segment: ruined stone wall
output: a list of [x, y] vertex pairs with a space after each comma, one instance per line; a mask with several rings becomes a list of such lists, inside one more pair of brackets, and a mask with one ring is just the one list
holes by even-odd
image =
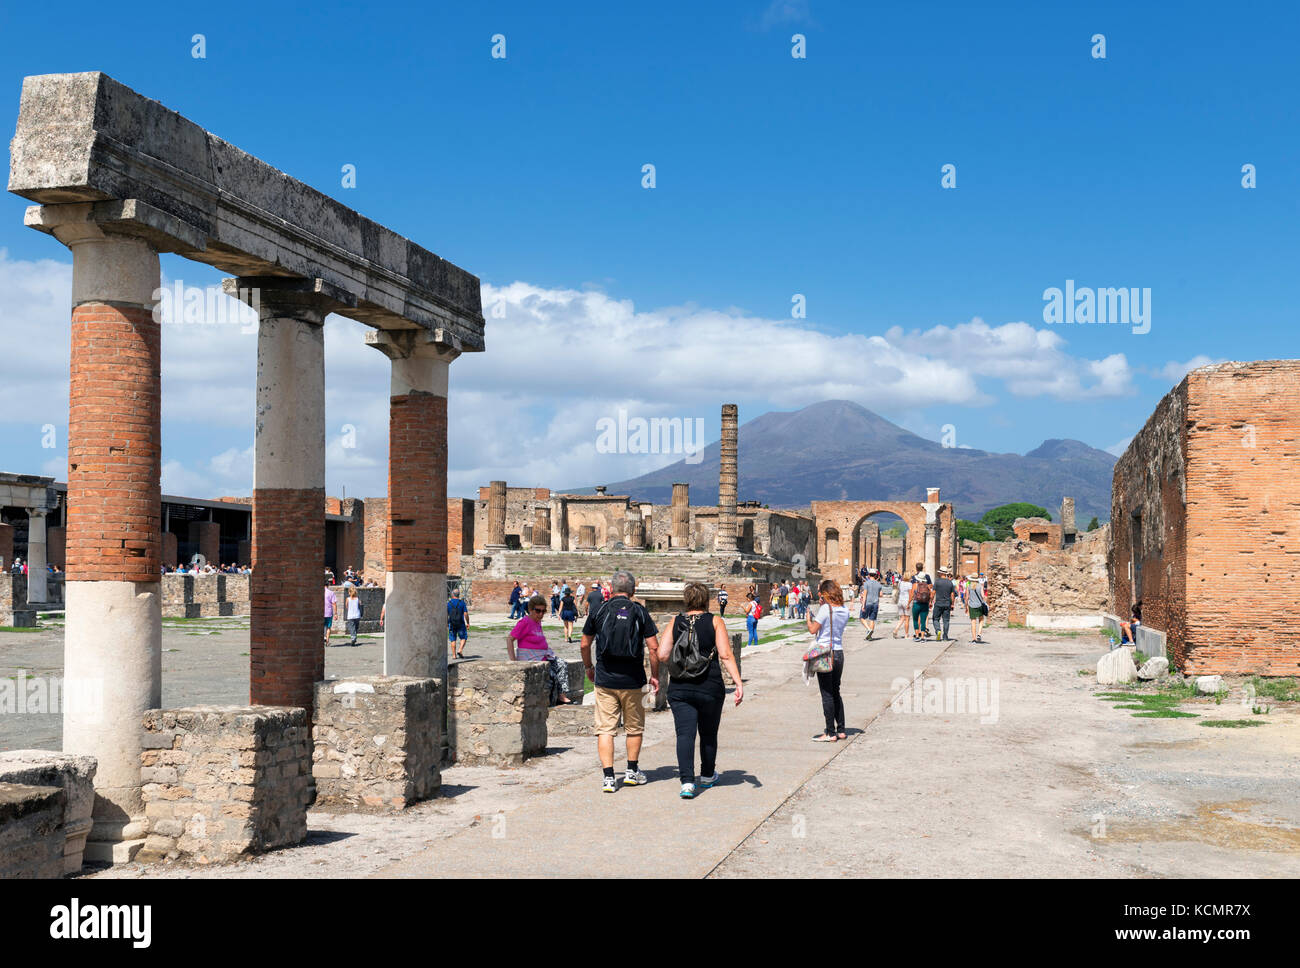
[[[1143, 622], [1167, 634], [1168, 658], [1182, 671], [1186, 658], [1186, 425], [1193, 417], [1188, 411], [1188, 383], [1186, 379], [1165, 396], [1116, 464], [1113, 476], [1111, 516], [1111, 550], [1108, 564], [1110, 611], [1127, 619], [1134, 601], [1143, 601]], [[1233, 598], [1221, 582], [1216, 590], [1221, 600]]]
[[1064, 547], [1062, 526], [1040, 517], [1016, 518], [1012, 525], [1012, 530], [1016, 539], [1022, 541], [1040, 544], [1051, 550], [1059, 550]]
[[1106, 610], [1109, 597], [1105, 552], [1082, 552], [1048, 548], [1041, 544], [1017, 539], [984, 545], [990, 549], [986, 573], [988, 581], [989, 620], [994, 623], [1024, 625], [1027, 614], [1096, 614]]
[[[1177, 611], [1172, 629], [1162, 629], [1144, 608], [1144, 620], [1168, 633], [1168, 646], [1184, 672], [1200, 674], [1243, 673], [1290, 677], [1300, 673], [1300, 625], [1274, 616], [1289, 600], [1300, 574], [1300, 460], [1300, 359], [1237, 364], [1227, 363], [1194, 370], [1187, 376], [1185, 433], [1186, 485], [1184, 608]], [[1167, 540], [1163, 558], [1179, 555]]]
[[757, 514], [756, 537], [761, 540], [764, 554], [782, 561], [793, 561], [798, 554], [807, 567], [815, 568], [818, 564], [816, 523], [811, 517], [784, 511], [764, 511]]
[[449, 756], [458, 765], [518, 766], [526, 759], [544, 753], [547, 745], [547, 716], [549, 705], [549, 670], [544, 662], [512, 662], [507, 660], [458, 663], [449, 666], [447, 715]]
[[[549, 488], [506, 487], [505, 532], [509, 543], [512, 536], [522, 542], [525, 534], [531, 535], [536, 508], [548, 506], [551, 495]], [[478, 500], [474, 502], [472, 535], [480, 548], [488, 541], [488, 487], [479, 487]], [[576, 529], [573, 537], [576, 544]]]
[[[628, 496], [575, 496], [566, 498], [567, 511], [568, 547], [572, 549], [579, 547], [579, 532], [584, 525], [595, 528], [595, 546], [602, 550], [608, 550], [624, 540], [624, 523], [630, 502]], [[666, 524], [670, 516], [666, 508], [663, 517]]]
[[476, 521], [475, 502], [469, 499], [453, 498], [447, 500], [448, 512], [448, 570], [454, 570], [457, 566], [460, 555], [473, 553]]
[[385, 583], [387, 571], [386, 559], [388, 504], [387, 498], [365, 498], [367, 512], [363, 527], [362, 574], [381, 584]]

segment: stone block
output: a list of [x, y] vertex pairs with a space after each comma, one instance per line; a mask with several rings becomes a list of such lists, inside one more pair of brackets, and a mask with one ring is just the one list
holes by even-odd
[[1196, 689], [1198, 693], [1208, 695], [1213, 695], [1220, 691], [1223, 687], [1223, 679], [1220, 675], [1198, 676], [1195, 681]]
[[142, 791], [149, 830], [141, 861], [182, 856], [206, 864], [301, 842], [306, 837], [306, 812], [311, 800], [311, 753], [306, 710], [299, 708], [262, 706], [198, 706], [172, 710], [150, 710], [144, 718], [145, 748], [141, 758], [146, 781]]
[[545, 751], [547, 740], [547, 718], [549, 703], [549, 673], [545, 663], [476, 661], [453, 664], [448, 671], [448, 699], [447, 708], [449, 757], [459, 765], [514, 766]]
[[40, 786], [58, 786], [65, 792], [65, 810], [63, 821], [65, 841], [63, 849], [64, 873], [75, 873], [81, 869], [86, 839], [91, 829], [94, 798], [93, 781], [97, 767], [95, 758], [41, 750], [0, 751], [0, 782]]
[[0, 880], [13, 879], [58, 878], [64, 875], [66, 835], [64, 825], [67, 797], [63, 786], [25, 784], [0, 782]]
[[439, 795], [440, 769], [444, 701], [442, 683], [439, 679], [390, 676], [368, 676], [318, 682], [315, 692], [313, 773], [319, 803], [399, 809]]
[[1098, 661], [1097, 670], [1097, 684], [1110, 685], [1133, 682], [1137, 677], [1137, 669], [1133, 659], [1133, 652], [1132, 647], [1120, 647], [1109, 652]]
[[1168, 674], [1169, 664], [1167, 658], [1159, 655], [1148, 659], [1138, 671], [1137, 675], [1140, 680], [1153, 680]]

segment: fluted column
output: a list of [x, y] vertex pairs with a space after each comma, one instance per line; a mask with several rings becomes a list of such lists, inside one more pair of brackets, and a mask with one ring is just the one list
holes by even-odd
[[670, 544], [671, 551], [690, 551], [689, 514], [689, 500], [688, 483], [674, 483], [672, 491]]
[[506, 546], [505, 532], [506, 522], [507, 483], [503, 481], [492, 481], [489, 486], [488, 509], [488, 534], [485, 550], [504, 550]]

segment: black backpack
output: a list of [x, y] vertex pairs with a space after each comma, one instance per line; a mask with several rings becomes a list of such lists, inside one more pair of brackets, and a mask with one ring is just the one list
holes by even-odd
[[619, 659], [642, 659], [645, 639], [639, 606], [628, 598], [620, 596], [604, 603], [597, 615], [596, 653], [598, 658], [602, 656]]
[[707, 672], [713, 657], [713, 652], [706, 656], [701, 652], [695, 619], [679, 612], [679, 617], [683, 618], [685, 627], [675, 640], [668, 663], [670, 678], [674, 680], [687, 680], [698, 679]]

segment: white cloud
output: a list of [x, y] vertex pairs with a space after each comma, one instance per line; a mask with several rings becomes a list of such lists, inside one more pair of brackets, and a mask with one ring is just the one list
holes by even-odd
[[[737, 401], [750, 415], [838, 398], [855, 400], [906, 421], [913, 412], [930, 406], [971, 407], [992, 403], [997, 382], [1017, 396], [1071, 399], [1132, 393], [1132, 373], [1123, 353], [1096, 360], [1069, 356], [1059, 334], [1017, 322], [992, 327], [979, 320], [907, 333], [896, 327], [880, 335], [826, 333], [802, 320], [762, 318], [737, 309], [717, 310], [690, 305], [643, 310], [598, 290], [549, 289], [518, 281], [504, 286], [483, 285], [489, 352], [466, 354], [452, 365], [449, 407], [449, 493], [471, 495], [486, 480], [503, 477], [521, 484], [558, 487], [635, 477], [674, 458], [655, 454], [597, 453], [597, 421], [625, 408], [631, 416], [701, 418], [714, 429], [720, 400]], [[198, 497], [249, 493], [252, 486], [252, 445], [256, 374], [256, 336], [236, 324], [166, 319], [163, 331], [164, 491]], [[66, 429], [70, 266], [56, 261], [12, 261], [0, 250], [0, 314], [11, 349], [0, 391], [0, 421], [49, 422]], [[327, 491], [365, 497], [385, 494], [387, 475], [389, 361], [364, 343], [364, 325], [334, 316], [325, 322]], [[210, 285], [214, 274], [200, 266], [186, 284]], [[46, 467], [57, 466], [46, 452], [40, 456]]]
[[765, 30], [781, 24], [811, 22], [811, 15], [808, 0], [771, 0], [761, 16], [760, 23], [761, 28]]
[[1105, 448], [1105, 451], [1117, 457], [1122, 456], [1126, 449], [1133, 439], [1135, 435], [1131, 435]]
[[1184, 362], [1170, 361], [1163, 367], [1152, 372], [1152, 376], [1159, 378], [1172, 385], [1179, 384], [1185, 375], [1193, 369], [1224, 361], [1203, 354], [1199, 354]]

